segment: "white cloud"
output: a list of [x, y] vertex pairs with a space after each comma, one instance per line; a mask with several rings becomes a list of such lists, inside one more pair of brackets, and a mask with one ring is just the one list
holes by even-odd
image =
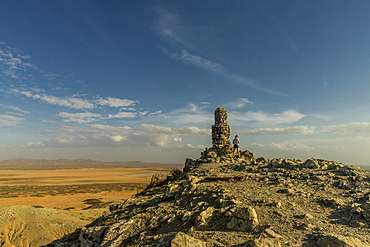
[[370, 122], [354, 122], [352, 123], [339, 125], [317, 126], [293, 126], [281, 128], [262, 128], [247, 130], [238, 130], [239, 135], [297, 135], [301, 134], [305, 135], [322, 134], [338, 134], [361, 133], [370, 133]]
[[39, 98], [41, 100], [49, 104], [57, 105], [62, 106], [68, 107], [74, 109], [93, 109], [95, 106], [91, 103], [86, 100], [78, 98], [71, 98], [69, 97], [63, 98], [50, 95], [44, 95], [34, 95], [33, 97]]
[[117, 98], [107, 97], [105, 98], [98, 98], [100, 99], [96, 100], [96, 103], [103, 106], [118, 107], [127, 107], [136, 105], [136, 104], [140, 102], [128, 99], [123, 99]]
[[44, 94], [40, 94], [34, 93], [30, 91], [19, 91], [19, 93], [27, 97], [34, 99], [38, 99], [49, 104], [55, 105], [62, 106], [74, 109], [91, 109], [95, 108], [95, 105], [85, 99], [70, 97], [57, 97], [52, 95]]
[[200, 103], [188, 103], [186, 107], [174, 110], [170, 112], [161, 114], [158, 120], [162, 122], [165, 121], [170, 125], [183, 126], [204, 125], [208, 125], [212, 124], [213, 120], [213, 115], [204, 109], [209, 105], [205, 102]]
[[107, 119], [116, 118], [133, 118], [137, 116], [137, 113], [135, 112], [120, 112], [116, 114], [108, 114], [108, 115]]
[[[115, 114], [108, 114], [108, 116], [104, 118], [106, 119], [119, 118], [134, 118], [138, 116], [155, 115], [159, 114], [163, 111], [157, 111], [153, 112], [147, 111], [139, 111], [133, 112], [136, 110], [132, 108], [130, 108], [126, 109], [131, 111], [129, 112], [119, 112]], [[121, 110], [124, 109], [126, 108], [121, 108]]]
[[254, 103], [247, 98], [238, 98], [237, 100], [226, 104], [225, 105], [226, 108], [237, 109], [241, 108], [249, 104], [253, 104]]
[[109, 138], [115, 142], [121, 142], [126, 139], [126, 137], [119, 135], [115, 135], [117, 136], [110, 136]]
[[77, 109], [91, 109], [95, 108], [94, 104], [90, 103], [88, 100], [77, 98], [72, 98], [68, 97], [70, 98], [65, 98], [71, 103], [70, 108]]
[[89, 125], [92, 127], [92, 128], [102, 130], [108, 131], [112, 133], [129, 133], [127, 132], [131, 130], [131, 127], [127, 126], [121, 126], [119, 127], [107, 125], [98, 124]]
[[323, 126], [321, 130], [320, 129], [320, 133], [348, 133], [361, 132], [365, 132], [370, 133], [370, 122], [353, 122], [349, 124], [335, 125]]
[[59, 77], [60, 77], [60, 75], [55, 73], [46, 73], [42, 76], [45, 78], [49, 80], [53, 80]]
[[77, 113], [73, 113], [61, 112], [56, 115], [64, 118], [64, 121], [69, 122], [87, 123], [95, 121], [97, 121], [101, 116], [100, 114], [90, 113], [92, 112]]
[[30, 112], [28, 111], [23, 110], [20, 108], [15, 106], [11, 106], [0, 104], [0, 106], [4, 107], [5, 108], [13, 110], [18, 112], [19, 113], [14, 113], [12, 114], [21, 115], [27, 114]]
[[250, 130], [244, 130], [238, 131], [239, 135], [283, 135], [302, 134], [307, 135], [312, 134], [316, 134], [316, 127], [304, 126], [292, 126], [294, 127], [276, 128], [261, 128]]
[[151, 112], [150, 111], [149, 115], [155, 115], [163, 113], [162, 112], [162, 110], [157, 110], [159, 111]]
[[22, 121], [24, 120], [24, 118], [12, 116], [10, 115], [0, 115], [0, 127], [7, 126], [12, 126], [16, 125]]
[[[44, 134], [49, 135], [48, 139], [40, 143], [25, 144], [21, 147], [33, 148], [46, 147], [82, 147], [80, 148], [95, 146], [109, 147], [110, 146], [122, 146], [135, 147], [152, 146], [165, 147], [169, 146], [171, 140], [180, 141], [183, 137], [196, 136], [205, 136], [210, 135], [210, 130], [206, 129], [201, 129], [196, 127], [176, 128], [172, 128], [154, 125], [144, 124], [134, 127], [123, 126], [117, 127], [99, 124], [90, 125], [91, 129], [82, 129], [78, 127], [68, 126], [63, 123], [59, 124], [55, 123], [63, 127], [56, 131], [44, 131]], [[78, 114], [60, 113], [59, 115], [63, 117], [68, 118], [67, 121], [84, 122], [82, 123], [88, 122], [99, 116], [92, 115], [87, 113], [83, 114], [82, 113]]]
[[[140, 102], [138, 101], [128, 99], [112, 98], [113, 97], [100, 98], [96, 100], [91, 100], [83, 99], [79, 97], [81, 95], [73, 95], [73, 97], [59, 97], [47, 94], [41, 93], [38, 91], [32, 89], [32, 91], [27, 90], [23, 90], [13, 89], [12, 91], [33, 99], [38, 99], [49, 104], [62, 106], [67, 107], [74, 109], [91, 109], [96, 108], [96, 105], [112, 107], [121, 107], [125, 108], [127, 107], [134, 106]], [[132, 108], [126, 108], [129, 110], [135, 110]]]
[[233, 111], [229, 113], [230, 117], [234, 121], [235, 121], [258, 122], [264, 124], [274, 125], [285, 124], [295, 122], [306, 116], [294, 110], [287, 110], [287, 111], [280, 113], [273, 113], [273, 114], [260, 111], [255, 112], [251, 111], [245, 112], [247, 113], [237, 112]]
[[282, 151], [311, 151], [313, 148], [314, 147], [303, 144], [289, 144], [279, 143], [261, 144], [257, 143], [253, 143], [250, 145], [251, 149], [261, 149], [265, 151], [277, 150]]
[[27, 69], [31, 68], [35, 70], [39, 69], [34, 65], [28, 62], [25, 61], [31, 58], [29, 57], [31, 56], [23, 55], [22, 55], [20, 51], [16, 49], [6, 45], [4, 42], [0, 42], [0, 65], [1, 73], [6, 76], [13, 78], [21, 78], [25, 76], [27, 72]]

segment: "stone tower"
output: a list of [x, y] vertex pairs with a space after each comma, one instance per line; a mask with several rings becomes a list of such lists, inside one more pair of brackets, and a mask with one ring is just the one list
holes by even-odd
[[217, 152], [228, 153], [232, 147], [231, 146], [229, 139], [230, 135], [230, 128], [228, 124], [227, 123], [227, 113], [225, 109], [221, 107], [220, 107], [215, 110], [215, 123], [212, 127], [212, 143], [213, 145], [212, 149]]

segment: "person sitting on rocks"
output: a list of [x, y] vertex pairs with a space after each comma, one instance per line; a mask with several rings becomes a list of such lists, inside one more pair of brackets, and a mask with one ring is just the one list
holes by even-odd
[[234, 153], [233, 157], [237, 152], [238, 154], [239, 159], [241, 156], [240, 144], [240, 140], [239, 139], [237, 134], [233, 140], [233, 144], [234, 150], [233, 155]]

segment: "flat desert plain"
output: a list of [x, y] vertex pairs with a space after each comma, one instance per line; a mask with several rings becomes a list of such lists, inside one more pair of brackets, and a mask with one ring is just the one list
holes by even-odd
[[20, 205], [28, 205], [59, 209], [82, 209], [91, 206], [88, 202], [93, 202], [98, 200], [104, 203], [121, 202], [135, 194], [142, 189], [149, 183], [152, 176], [159, 173], [166, 174], [169, 170], [167, 167], [163, 168], [106, 168], [58, 169], [52, 170], [48, 169], [42, 170], [0, 170], [0, 207]]

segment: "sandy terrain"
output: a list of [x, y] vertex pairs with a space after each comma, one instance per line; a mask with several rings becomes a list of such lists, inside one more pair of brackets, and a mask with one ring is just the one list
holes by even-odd
[[84, 184], [113, 183], [147, 183], [152, 175], [157, 173], [166, 172], [162, 169], [132, 168], [123, 168], [101, 169], [90, 168], [88, 169], [73, 169], [51, 170], [0, 170], [0, 186], [9, 185], [61, 185]]
[[166, 173], [166, 169], [132, 168], [122, 168], [100, 169], [91, 168], [87, 169], [72, 169], [50, 170], [0, 170], [0, 207], [20, 205], [28, 205], [39, 206], [58, 209], [64, 209], [68, 208], [75, 209], [81, 209], [90, 206], [84, 202], [87, 199], [98, 199], [104, 202], [121, 202], [136, 193], [147, 184], [148, 184], [153, 174], [162, 173]]
[[115, 167], [107, 168], [89, 168], [73, 169], [69, 168], [59, 169], [52, 169], [44, 164], [44, 169], [38, 169], [32, 170], [30, 164], [26, 163], [17, 167], [28, 167], [24, 170], [16, 169], [0, 170], [0, 246], [35, 247], [44, 245], [71, 232], [78, 228], [90, 223], [95, 219], [101, 216], [103, 212], [108, 211], [109, 205], [121, 202], [145, 188], [151, 179], [152, 175], [160, 173], [167, 173], [168, 168], [119, 168]]
[[130, 198], [137, 191], [129, 190], [124, 191], [103, 192], [95, 193], [83, 193], [68, 195], [47, 196], [41, 197], [29, 197], [7, 198], [0, 198], [0, 207], [23, 205], [41, 206], [44, 207], [58, 209], [65, 209], [67, 208], [82, 209], [90, 206], [83, 201], [90, 199], [98, 199], [104, 202], [121, 202], [126, 199]]

